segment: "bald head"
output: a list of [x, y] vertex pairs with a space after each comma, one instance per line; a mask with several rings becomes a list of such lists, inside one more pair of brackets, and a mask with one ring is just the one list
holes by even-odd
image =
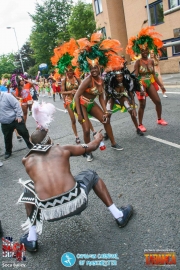
[[49, 132], [45, 130], [36, 130], [31, 134], [30, 139], [33, 144], [39, 144], [43, 143], [41, 144], [46, 144], [49, 140], [50, 139], [47, 133]]

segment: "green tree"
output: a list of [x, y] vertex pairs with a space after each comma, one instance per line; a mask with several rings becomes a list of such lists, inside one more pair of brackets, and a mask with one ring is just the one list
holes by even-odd
[[[30, 41], [27, 41], [22, 47], [20, 50], [21, 55], [23, 63], [24, 69], [27, 73], [29, 71], [27, 70], [35, 65], [35, 60], [33, 56], [34, 54], [34, 52], [30, 45]], [[18, 53], [16, 54], [15, 55], [15, 60], [18, 64], [18, 66], [21, 66], [20, 58]]]
[[74, 39], [78, 39], [84, 37], [89, 37], [96, 29], [96, 25], [94, 17], [94, 13], [93, 11], [92, 4], [85, 4], [85, 3], [81, 1], [77, 1], [79, 2], [73, 7], [72, 13], [68, 22], [68, 30], [70, 34], [70, 36], [76, 38]]
[[30, 14], [30, 18], [31, 17], [34, 24], [30, 38], [31, 46], [34, 52], [34, 58], [36, 59], [36, 63], [40, 64], [41, 63], [47, 63], [50, 67], [51, 65], [50, 59], [53, 54], [53, 50], [55, 46], [57, 46], [58, 41], [62, 39], [67, 41], [69, 38], [67, 27], [67, 22], [69, 17], [71, 13], [72, 5], [72, 0], [45, 0], [42, 5], [36, 3], [35, 15]]
[[13, 72], [16, 68], [15, 63], [15, 59], [14, 54], [10, 53], [11, 54], [4, 55], [0, 55], [0, 78], [1, 78], [3, 74], [7, 73], [8, 74], [12, 74]]

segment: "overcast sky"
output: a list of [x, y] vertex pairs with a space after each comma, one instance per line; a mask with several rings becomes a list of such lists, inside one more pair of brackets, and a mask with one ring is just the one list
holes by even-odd
[[[27, 12], [34, 14], [35, 10], [35, 4], [36, 2], [41, 3], [43, 3], [43, 0], [3, 0], [3, 4], [1, 4], [0, 13], [0, 55], [18, 51], [18, 49], [14, 31], [13, 29], [7, 29], [7, 27], [11, 27], [15, 28], [16, 33], [19, 46], [20, 49], [27, 40], [30, 34], [33, 24], [31, 19]], [[92, 3], [92, 0], [83, 0], [87, 3]]]

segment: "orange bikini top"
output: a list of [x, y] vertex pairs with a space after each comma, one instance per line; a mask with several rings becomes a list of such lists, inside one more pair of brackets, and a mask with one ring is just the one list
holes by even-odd
[[[101, 86], [101, 91], [99, 91], [95, 85], [95, 81], [92, 77], [92, 88], [88, 88], [84, 91], [87, 93], [97, 96], [97, 95], [101, 95], [103, 93], [103, 89]], [[100, 85], [102, 85], [102, 82], [104, 81], [102, 81]]]

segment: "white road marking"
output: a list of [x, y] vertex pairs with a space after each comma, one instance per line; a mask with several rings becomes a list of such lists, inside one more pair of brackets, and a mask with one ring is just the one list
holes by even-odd
[[161, 139], [148, 135], [144, 137], [160, 142], [171, 146], [172, 146], [180, 149], [180, 145], [179, 145], [175, 143], [170, 142], [166, 140]]
[[167, 92], [167, 91], [164, 93], [171, 94], [180, 94], [180, 92]]
[[[90, 117], [90, 120], [95, 121], [100, 123], [101, 122], [97, 119], [92, 117], [91, 119]], [[68, 112], [62, 109], [60, 109], [56, 107], [56, 109], [65, 113]]]
[[56, 107], [56, 109], [65, 113], [66, 111], [67, 110], [60, 109]]

